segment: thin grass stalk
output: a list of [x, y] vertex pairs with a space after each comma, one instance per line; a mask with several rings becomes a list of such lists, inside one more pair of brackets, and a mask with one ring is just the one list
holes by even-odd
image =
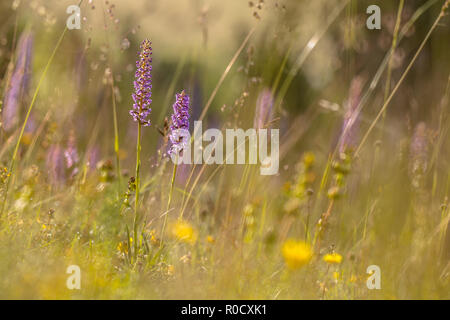
[[[162, 228], [161, 233], [161, 240], [160, 245], [162, 245], [162, 240], [164, 236], [165, 229], [167, 222], [169, 212], [172, 199], [175, 182], [177, 169], [178, 165], [177, 166], [178, 158], [178, 154], [176, 157], [176, 161], [173, 167], [173, 169], [171, 183], [168, 200]], [[182, 219], [182, 213], [184, 212], [181, 212], [179, 219]]]
[[[5, 208], [12, 177], [14, 173], [15, 162], [22, 138], [32, 110], [44, 79], [49, 69], [66, 33], [68, 29], [66, 25], [56, 44], [52, 52], [41, 76], [39, 80], [31, 101], [27, 111], [25, 119], [20, 131], [18, 139], [16, 144], [14, 150], [9, 167], [9, 171], [11, 175], [7, 181], [3, 201], [1, 206], [0, 215], [0, 219], [2, 218]], [[82, 4], [83, 0], [80, 0], [78, 7]]]
[[140, 181], [140, 167], [141, 163], [140, 159], [141, 145], [141, 128], [142, 126], [140, 122], [138, 122], [138, 131], [136, 151], [136, 171], [135, 175], [136, 175], [135, 181], [136, 185], [135, 199], [134, 214], [133, 228], [134, 238], [134, 257], [136, 260], [138, 247], [137, 246], [137, 234], [139, 214], [138, 209], [139, 203]]
[[218, 83], [217, 84], [208, 100], [199, 118], [199, 121], [203, 120], [216, 95], [220, 87], [234, 64], [247, 43], [255, 31], [257, 27], [253, 27], [249, 32], [239, 48], [238, 49], [227, 66], [225, 70], [221, 76]]
[[[384, 71], [387, 67], [388, 62], [392, 53], [390, 49], [386, 54], [383, 60], [373, 78], [367, 90], [364, 95], [363, 95], [359, 104], [355, 111], [355, 112], [359, 114], [365, 106], [369, 100], [372, 94], [376, 88], [378, 83], [379, 82]], [[429, 0], [415, 11], [414, 13], [407, 23], [403, 26], [399, 35], [398, 42], [399, 44], [410, 29], [419, 18], [439, 0]], [[334, 159], [336, 155], [338, 148], [336, 147], [333, 152], [331, 158]], [[341, 139], [345, 134], [347, 129], [345, 129], [341, 136], [340, 140], [338, 142], [337, 146], [341, 143]]]
[[[200, 116], [199, 121], [203, 120], [217, 93], [224, 80], [239, 56], [245, 47], [245, 46], [255, 31], [257, 27], [253, 27], [249, 32], [244, 40], [233, 56], [220, 78], [216, 86], [210, 96]], [[195, 163], [192, 168], [186, 183], [185, 186], [185, 193], [186, 195], [187, 188], [190, 183], [196, 167]], [[184, 195], [183, 197], [182, 206], [182, 214], [183, 214], [185, 206], [187, 206], [187, 201]], [[192, 142], [195, 135], [195, 131], [192, 136], [191, 141]], [[189, 196], [192, 195], [190, 191]]]
[[116, 101], [115, 97], [114, 88], [114, 83], [112, 80], [111, 85], [111, 91], [113, 108], [113, 112], [114, 134], [114, 147], [116, 159], [116, 171], [118, 182], [118, 199], [120, 199], [121, 193], [121, 172], [120, 161], [119, 152], [120, 148], [119, 143], [119, 132], [118, 128], [117, 111]]
[[[398, 8], [396, 21], [394, 29], [393, 38], [390, 51], [390, 55], [388, 63], [386, 81], [385, 88], [384, 97], [383, 101], [385, 102], [389, 95], [391, 85], [392, 67], [395, 51], [397, 47], [398, 38], [398, 34], [400, 29], [401, 20], [401, 16], [403, 11], [404, 4], [404, 0], [400, 0]], [[374, 160], [372, 166], [371, 175], [372, 177], [376, 165], [378, 161], [380, 149], [380, 144], [376, 144], [375, 149]], [[386, 111], [383, 112], [381, 127], [378, 140], [381, 141], [383, 137], [385, 122], [386, 115]]]
[[[122, 180], [120, 163], [119, 152], [120, 148], [119, 143], [119, 135], [117, 115], [117, 110], [116, 99], [114, 89], [114, 73], [112, 69], [112, 65], [111, 60], [113, 59], [108, 56], [111, 72], [111, 79], [110, 83], [111, 89], [111, 96], [113, 108], [113, 115], [114, 137], [114, 145], [116, 168], [116, 173], [118, 181], [118, 201], [120, 201]], [[102, 2], [102, 6], [103, 20], [106, 27], [107, 24], [107, 20], [106, 18], [104, 5]], [[105, 27], [105, 37], [109, 47], [111, 47], [110, 42], [109, 35]]]
[[331, 25], [337, 18], [350, 1], [351, 0], [346, 0], [341, 3], [328, 17], [325, 22], [323, 28], [319, 29], [311, 38], [305, 47], [297, 58], [296, 62], [281, 86], [280, 91], [276, 100], [275, 105], [275, 110], [279, 110], [279, 108], [294, 78], [297, 74], [310, 54], [317, 45]]
[[398, 90], [400, 86], [403, 82], [409, 72], [432, 34], [445, 14], [445, 12], [448, 7], [450, 3], [450, 0], [447, 0], [442, 7], [441, 11], [419, 47], [406, 69], [403, 73], [400, 79], [387, 99], [380, 110], [376, 117], [372, 122], [369, 128], [363, 137], [360, 143], [355, 152], [355, 158], [359, 155], [362, 147], [366, 141], [371, 132], [380, 118], [387, 108], [393, 97]]

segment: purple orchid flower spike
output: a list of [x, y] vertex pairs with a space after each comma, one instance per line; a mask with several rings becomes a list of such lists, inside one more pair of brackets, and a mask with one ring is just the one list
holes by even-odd
[[152, 69], [152, 59], [151, 57], [152, 53], [151, 42], [147, 39], [142, 42], [141, 47], [140, 58], [136, 63], [137, 69], [135, 75], [136, 80], [134, 82], [135, 91], [132, 96], [134, 103], [130, 113], [134, 120], [144, 126], [150, 126], [151, 124], [149, 117], [151, 110], [150, 106], [152, 101], [151, 99], [152, 95], [152, 77], [151, 73]]
[[189, 110], [190, 100], [188, 96], [183, 89], [182, 93], [176, 94], [176, 100], [173, 106], [174, 113], [171, 118], [172, 120], [171, 127], [170, 125], [171, 132], [169, 137], [172, 144], [168, 154], [176, 154], [185, 148], [186, 145], [190, 143], [190, 141], [186, 141], [185, 137], [180, 135], [179, 132], [181, 130], [189, 130]]

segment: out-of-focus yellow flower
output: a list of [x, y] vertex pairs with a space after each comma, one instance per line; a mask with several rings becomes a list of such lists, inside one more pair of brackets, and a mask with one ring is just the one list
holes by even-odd
[[350, 283], [356, 283], [358, 279], [357, 278], [354, 274], [352, 274], [349, 280]]
[[306, 243], [301, 241], [297, 241], [292, 239], [288, 239], [282, 246], [282, 254], [284, 258], [286, 265], [291, 269], [297, 269], [303, 266], [308, 263], [311, 259], [313, 253], [311, 247]]
[[328, 292], [328, 288], [326, 287], [326, 283], [324, 282], [319, 282], [318, 284], [321, 291], [324, 293]]
[[32, 141], [33, 135], [34, 134], [28, 133], [24, 133], [21, 140], [21, 143], [25, 145], [30, 145]]
[[197, 238], [197, 233], [191, 225], [187, 222], [183, 220], [178, 220], [172, 225], [171, 232], [172, 236], [178, 240], [186, 243], [193, 244], [196, 242]]
[[315, 161], [315, 156], [312, 152], [308, 152], [304, 154], [303, 161], [306, 168], [309, 168], [313, 166]]
[[333, 279], [337, 281], [339, 280], [340, 276], [339, 272], [335, 272], [337, 271], [333, 272]]
[[207, 242], [211, 243], [212, 245], [215, 241], [215, 240], [213, 236], [209, 235], [207, 237]]
[[118, 247], [117, 245], [117, 249], [120, 253], [124, 253], [124, 254], [128, 252], [128, 250], [127, 246], [125, 242], [119, 242]]
[[323, 259], [326, 262], [332, 264], [340, 264], [342, 261], [342, 256], [340, 254], [336, 253], [332, 253], [330, 254], [326, 254]]
[[160, 241], [159, 240], [156, 236], [156, 230], [152, 229], [153, 230], [148, 231], [148, 236], [149, 234], [151, 244], [155, 246], [159, 246], [160, 245]]
[[167, 273], [170, 277], [171, 276], [174, 274], [175, 269], [173, 265], [168, 265], [167, 269]]
[[[121, 243], [120, 241], [117, 247], [117, 250], [122, 253], [127, 254], [128, 252], [128, 245], [127, 241], [122, 241]], [[131, 237], [129, 238], [130, 246], [131, 246], [133, 242], [133, 238]]]
[[180, 259], [181, 262], [185, 264], [188, 264], [191, 260], [191, 255], [189, 254], [182, 256]]

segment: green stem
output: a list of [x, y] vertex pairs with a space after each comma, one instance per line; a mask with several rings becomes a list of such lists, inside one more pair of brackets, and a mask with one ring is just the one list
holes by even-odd
[[[388, 99], [391, 87], [392, 68], [394, 55], [397, 45], [402, 13], [404, 4], [404, 0], [400, 0], [399, 6], [398, 8], [397, 15], [390, 52], [388, 63], [386, 81], [383, 101], [384, 103]], [[381, 144], [376, 144], [375, 148], [374, 161], [372, 161], [372, 165], [371, 169], [370, 176], [373, 177], [375, 168], [378, 162]], [[378, 139], [381, 142], [383, 138], [385, 124], [386, 114], [386, 110], [382, 113], [381, 127]]]
[[[400, 29], [401, 19], [404, 4], [404, 0], [400, 0], [398, 9], [396, 22], [394, 30], [393, 38], [391, 47], [391, 51], [388, 63], [387, 74], [384, 96], [383, 102], [385, 102], [389, 96], [391, 84], [392, 70], [393, 60], [395, 52], [397, 46], [399, 29]], [[382, 139], [386, 115], [386, 110], [384, 110], [382, 118], [382, 123], [380, 133], [380, 141]]]
[[112, 101], [113, 107], [113, 111], [114, 133], [115, 137], [114, 142], [114, 148], [116, 156], [116, 169], [118, 181], [118, 198], [120, 201], [121, 181], [121, 171], [120, 166], [119, 149], [119, 134], [118, 127], [117, 112], [115, 96], [114, 89], [114, 84], [112, 81], [111, 86]]
[[[171, 181], [171, 185], [169, 195], [166, 212], [165, 215], [162, 228], [161, 235], [161, 239], [163, 238], [165, 230], [166, 225], [167, 223], [167, 219], [171, 203], [172, 199], [173, 192], [176, 175], [177, 169], [178, 156], [177, 155], [176, 161], [173, 168], [173, 172]], [[182, 217], [183, 216], [180, 216], [180, 220]], [[162, 240], [161, 241], [161, 246], [162, 244]]]
[[139, 219], [138, 212], [140, 181], [140, 162], [141, 140], [141, 124], [139, 121], [138, 126], [137, 146], [136, 149], [136, 174], [135, 181], [136, 185], [135, 200], [135, 212], [133, 225], [134, 237], [134, 257], [136, 261], [137, 253], [137, 245], [138, 241], [137, 236], [137, 231], [138, 217]]
[[[12, 157], [10, 164], [9, 169], [11, 176], [8, 178], [1, 207], [0, 214], [0, 218], [2, 217], [7, 199], [11, 179], [14, 172], [14, 168], [17, 155], [24, 132], [30, 115], [38, 95], [41, 86], [56, 53], [59, 48], [66, 33], [68, 29], [66, 25], [63, 31], [58, 40], [40, 78], [34, 93], [30, 104], [24, 121], [20, 131], [19, 135]], [[79, 1], [79, 7], [83, 1], [84, 0]]]
[[445, 15], [446, 8], [450, 4], [450, 0], [447, 0], [442, 7], [441, 11], [431, 27], [408, 65], [392, 91], [389, 96], [386, 100], [375, 118], [372, 122], [364, 135], [355, 151], [354, 157], [358, 157], [362, 147], [365, 143], [368, 137], [372, 131], [382, 115], [385, 111], [389, 105], [393, 97], [406, 77], [420, 54], [434, 31], [439, 24], [441, 20]]
[[170, 206], [172, 198], [173, 193], [174, 185], [176, 174], [177, 168], [177, 164], [174, 164], [172, 178], [171, 182], [171, 186], [168, 200], [167, 209], [168, 211], [170, 208]]

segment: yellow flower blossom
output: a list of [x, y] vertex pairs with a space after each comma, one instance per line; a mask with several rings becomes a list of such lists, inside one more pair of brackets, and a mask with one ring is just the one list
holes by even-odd
[[340, 254], [336, 253], [332, 253], [330, 254], [326, 254], [323, 259], [326, 262], [330, 264], [340, 264], [342, 261], [342, 256]]
[[155, 246], [159, 246], [160, 244], [160, 242], [156, 235], [156, 230], [152, 229], [153, 230], [148, 231], [148, 236], [149, 234], [151, 244]]
[[34, 136], [30, 133], [24, 133], [21, 140], [21, 143], [25, 145], [30, 145], [32, 141], [33, 137]]
[[297, 269], [303, 266], [309, 262], [313, 254], [310, 245], [304, 242], [290, 239], [283, 244], [282, 249], [282, 254], [284, 258], [286, 264], [288, 268], [293, 269]]
[[171, 232], [172, 236], [179, 241], [191, 244], [195, 244], [195, 243], [197, 239], [197, 233], [191, 225], [187, 222], [183, 220], [178, 220], [172, 225]]
[[[121, 253], [127, 254], [128, 252], [128, 246], [127, 241], [120, 241], [116, 249]], [[133, 238], [130, 237], [129, 239], [130, 241], [130, 247], [133, 242]]]
[[167, 270], [167, 274], [170, 276], [174, 275], [174, 273], [175, 269], [173, 265], [168, 265]]

